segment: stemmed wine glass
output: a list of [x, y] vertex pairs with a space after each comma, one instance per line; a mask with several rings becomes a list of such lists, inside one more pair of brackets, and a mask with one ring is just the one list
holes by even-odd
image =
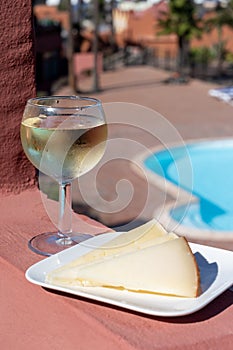
[[85, 234], [79, 234], [72, 232], [72, 203], [71, 192], [72, 180], [91, 170], [102, 158], [105, 148], [105, 144], [107, 136], [107, 129], [105, 117], [101, 102], [93, 98], [74, 96], [50, 96], [34, 98], [28, 100], [25, 108], [21, 124], [21, 139], [23, 148], [26, 155], [31, 162], [40, 172], [49, 176], [58, 182], [59, 186], [59, 197], [58, 232], [52, 232], [42, 233], [32, 238], [29, 242], [29, 247], [35, 252], [47, 256], [51, 255], [91, 237]]

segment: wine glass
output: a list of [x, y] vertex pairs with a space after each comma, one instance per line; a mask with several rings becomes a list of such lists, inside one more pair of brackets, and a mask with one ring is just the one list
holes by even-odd
[[35, 252], [42, 255], [48, 256], [56, 253], [74, 245], [90, 237], [88, 234], [79, 234], [72, 232], [72, 197], [71, 192], [72, 180], [91, 170], [101, 159], [105, 150], [105, 144], [107, 136], [107, 127], [104, 112], [100, 101], [93, 98], [74, 96], [50, 96], [29, 99], [25, 108], [21, 124], [21, 139], [23, 148], [27, 157], [36, 168], [42, 173], [47, 175], [55, 180], [59, 185], [59, 210], [58, 217], [57, 232], [52, 232], [42, 233], [32, 238], [27, 245]]

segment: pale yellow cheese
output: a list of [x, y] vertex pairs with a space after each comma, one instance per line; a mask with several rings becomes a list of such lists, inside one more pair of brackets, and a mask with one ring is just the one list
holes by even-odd
[[186, 297], [196, 297], [199, 289], [199, 273], [195, 259], [185, 238], [181, 237], [163, 243], [158, 245], [153, 245], [146, 248], [118, 255], [110, 256], [101, 260], [84, 265], [70, 271], [66, 281], [68, 285], [99, 286], [114, 288], [123, 288], [131, 291], [157, 293], [162, 294]]
[[103, 245], [93, 250], [88, 253], [83, 255], [67, 264], [47, 274], [46, 279], [47, 282], [57, 284], [66, 281], [69, 275], [72, 274], [72, 270], [77, 267], [88, 263], [97, 261], [104, 258], [129, 252], [136, 250], [142, 249], [148, 246], [162, 243], [165, 241], [174, 239], [178, 237], [175, 233], [168, 233], [154, 218], [147, 223], [129, 231], [121, 234]]
[[128, 232], [123, 233], [101, 246], [65, 265], [47, 274], [46, 281], [52, 284], [71, 287], [80, 286], [99, 286], [113, 288], [121, 288], [138, 292], [158, 293], [161, 294], [191, 297], [197, 296], [200, 286], [199, 272], [195, 258], [185, 238], [179, 238], [175, 233], [167, 233], [163, 227], [154, 219], [149, 222], [139, 227]]

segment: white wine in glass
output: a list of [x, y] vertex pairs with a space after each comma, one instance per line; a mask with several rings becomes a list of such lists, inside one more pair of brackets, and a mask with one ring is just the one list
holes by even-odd
[[90, 235], [73, 233], [72, 228], [71, 215], [66, 216], [66, 212], [72, 213], [71, 206], [71, 190], [72, 180], [91, 170], [101, 159], [105, 150], [105, 144], [107, 136], [107, 127], [104, 113], [101, 102], [97, 99], [77, 96], [50, 96], [48, 97], [34, 98], [27, 101], [21, 124], [21, 139], [24, 151], [26, 155], [33, 165], [43, 173], [51, 177], [57, 181], [59, 185], [59, 209], [58, 232], [43, 233], [32, 238], [29, 242], [29, 247], [35, 252], [47, 256], [58, 252], [66, 248], [76, 244], [90, 237]]

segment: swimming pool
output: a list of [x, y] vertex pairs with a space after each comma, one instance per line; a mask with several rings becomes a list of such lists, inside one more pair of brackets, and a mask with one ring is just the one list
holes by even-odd
[[215, 231], [233, 231], [233, 140], [228, 139], [218, 140], [188, 143], [184, 145], [161, 150], [154, 153], [144, 160], [144, 166], [155, 174], [159, 175], [170, 183], [191, 194], [196, 198], [196, 201], [187, 206], [187, 204], [181, 205], [175, 208], [171, 208], [169, 214], [173, 220], [180, 223], [185, 226]]

